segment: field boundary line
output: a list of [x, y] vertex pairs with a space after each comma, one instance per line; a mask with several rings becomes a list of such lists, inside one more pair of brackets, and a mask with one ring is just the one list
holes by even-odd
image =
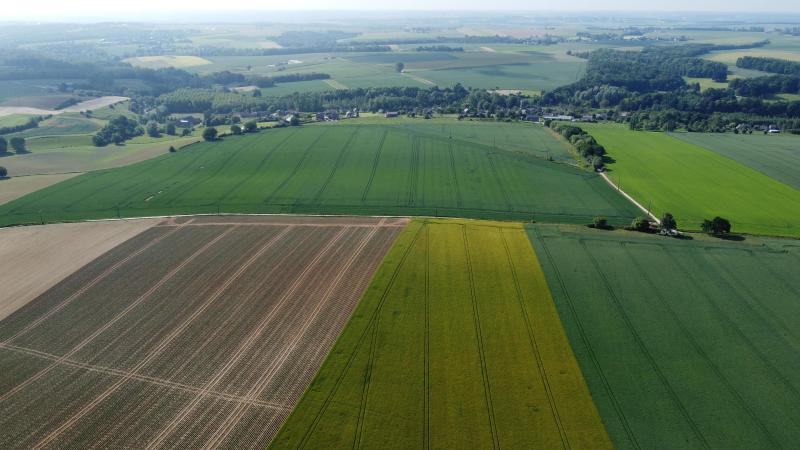
[[1, 402], [46, 374], [51, 370], [74, 355], [115, 323], [123, 318], [130, 311], [143, 302], [168, 281], [184, 267], [202, 253], [229, 233], [232, 230], [226, 230], [205, 244], [193, 253], [160, 279], [147, 290], [111, 319], [96, 330], [77, 345], [49, 366], [43, 369], [0, 397]]
[[367, 183], [362, 194], [362, 203], [365, 202], [374, 179], [377, 169], [385, 141], [387, 136], [389, 132], [389, 129], [384, 129], [374, 157], [372, 166], [369, 178]]
[[[691, 332], [671, 306], [657, 289], [655, 284], [650, 276], [643, 270], [638, 265], [634, 264], [637, 271], [650, 287], [650, 292], [654, 294], [657, 299], [668, 312], [697, 353], [705, 360], [709, 367], [719, 380], [736, 400], [742, 408], [754, 422], [775, 448], [780, 448], [780, 446], [755, 413], [750, 407], [738, 391], [730, 382], [721, 370], [711, 359], [708, 354], [702, 348]], [[625, 243], [621, 242], [620, 244], [624, 251], [632, 261], [636, 262], [636, 258], [632, 254]], [[687, 275], [685, 270], [681, 266], [680, 271], [685, 275]]]
[[[230, 277], [219, 287], [217, 291], [200, 305], [171, 332], [135, 366], [129, 371], [135, 374], [155, 358], [175, 339], [221, 295], [233, 282], [237, 278], [247, 269], [247, 262]], [[73, 424], [79, 420], [96, 406], [122, 386], [130, 377], [123, 377], [96, 398], [79, 410], [69, 419], [42, 439], [34, 448], [40, 448], [51, 442]], [[251, 264], [258, 258], [258, 251], [247, 261]], [[217, 237], [217, 241], [237, 227], [233, 227]], [[266, 245], [277, 240], [280, 234], [271, 239]], [[263, 245], [260, 250], [267, 249]], [[292, 227], [287, 227], [285, 233]]]
[[313, 142], [307, 146], [302, 155], [292, 170], [270, 194], [262, 203], [270, 204], [272, 200], [285, 186], [289, 184], [296, 175], [300, 169], [305, 163], [313, 147], [315, 147], [330, 130], [330, 128], [325, 128]]
[[338, 170], [351, 144], [362, 128], [357, 125], [351, 135], [347, 139], [339, 153], [331, 171], [312, 201], [313, 204], [319, 204], [320, 199]]
[[120, 267], [141, 254], [159, 242], [178, 231], [181, 227], [174, 227], [174, 229], [166, 232], [162, 235], [157, 237], [102, 272], [65, 299], [61, 301], [41, 316], [29, 324], [12, 336], [1, 342], [0, 344], [8, 344], [25, 334], [62, 309], [112, 273]]
[[[59, 363], [63, 365], [92, 372], [113, 376], [128, 376], [134, 380], [161, 387], [165, 387], [191, 393], [198, 393], [210, 397], [235, 403], [245, 403], [252, 406], [264, 407], [277, 410], [290, 411], [289, 407], [272, 402], [267, 402], [259, 400], [251, 400], [244, 397], [217, 391], [204, 391], [194, 386], [162, 378], [139, 374], [135, 374], [124, 370], [82, 362], [70, 358]], [[58, 361], [60, 356], [10, 344], [0, 344], [0, 349], [3, 349], [50, 361]]]
[[[372, 241], [380, 228], [374, 226], [360, 241], [356, 247], [339, 266], [338, 272], [333, 280], [327, 286], [321, 296], [314, 305], [313, 309], [304, 315], [304, 321], [292, 337], [289, 343], [283, 347], [280, 353], [269, 364], [262, 375], [250, 389], [244, 398], [257, 400], [282, 367], [284, 363], [290, 356], [318, 316], [323, 307], [327, 304], [342, 282], [343, 278], [348, 275], [354, 263], [362, 254], [367, 245]], [[225, 420], [222, 425], [213, 436], [212, 440], [203, 447], [207, 449], [219, 447], [241, 421], [248, 405], [240, 402]]]
[[475, 286], [473, 269], [469, 247], [466, 225], [461, 224], [461, 228], [466, 260], [466, 266], [470, 287], [470, 297], [472, 304], [474, 324], [479, 355], [486, 403], [490, 429], [494, 449], [500, 448], [499, 438], [494, 411], [491, 392], [491, 388], [483, 341], [479, 310]]
[[[333, 236], [309, 263], [277, 301], [266, 316], [262, 318], [258, 324], [238, 346], [223, 366], [217, 370], [214, 376], [204, 384], [203, 390], [211, 390], [230, 372], [252, 346], [255, 341], [278, 312], [280, 307], [300, 288], [301, 282], [305, 280], [311, 269], [317, 266], [319, 262], [341, 238], [347, 230], [344, 226], [337, 234]], [[181, 410], [159, 433], [145, 448], [150, 449], [160, 446], [166, 438], [188, 415], [192, 413], [202, 399], [202, 396], [197, 396]], [[269, 248], [269, 241], [229, 279], [228, 285], [242, 274], [259, 257]], [[220, 296], [225, 289], [221, 289], [215, 292], [215, 298]]]
[[635, 449], [641, 449], [635, 434], [618, 400], [594, 350], [575, 306], [572, 298], [567, 289], [566, 284], [546, 243], [545, 238], [536, 227], [532, 227], [533, 232], [540, 243], [547, 259], [548, 260], [566, 301], [583, 344], [592, 363], [602, 383], [608, 397], [630, 442]]
[[602, 270], [597, 260], [586, 245], [584, 240], [578, 239], [579, 244], [589, 259], [595, 271], [601, 280], [611, 300], [639, 349], [652, 368], [657, 377], [670, 398], [693, 432], [703, 444], [706, 449], [711, 448], [706, 439], [682, 402], [650, 351], [644, 342], [636, 328], [613, 289], [610, 282], [605, 274]]
[[353, 348], [345, 365], [342, 369], [328, 395], [323, 402], [311, 425], [306, 431], [298, 447], [305, 448], [311, 436], [321, 420], [322, 416], [327, 410], [343, 381], [345, 375], [350, 368], [361, 345], [371, 330], [373, 322], [377, 319], [388, 296], [400, 272], [423, 230], [428, 224], [423, 223], [417, 231], [398, 262], [381, 296], [375, 309], [371, 314], [370, 319]]
[[411, 156], [409, 164], [409, 185], [407, 193], [408, 197], [406, 202], [407, 206], [414, 206], [416, 202], [418, 178], [420, 151], [421, 144], [419, 136], [412, 137]]
[[624, 197], [632, 203], [639, 209], [658, 224], [662, 222], [651, 212], [645, 208], [629, 194], [613, 183], [611, 179], [607, 175], [605, 171], [603, 172], [599, 172], [600, 176], [614, 189]]
[[525, 323], [530, 345], [542, 382], [561, 441], [563, 448], [570, 449], [571, 447], [565, 427], [561, 419], [556, 400], [552, 390], [546, 368], [540, 352], [539, 345], [536, 336], [536, 330], [531, 319], [525, 303], [524, 295], [520, 284], [516, 266], [513, 260], [505, 233], [503, 229], [499, 229], [499, 233], [501, 237], [509, 268], [511, 272], [517, 300]]

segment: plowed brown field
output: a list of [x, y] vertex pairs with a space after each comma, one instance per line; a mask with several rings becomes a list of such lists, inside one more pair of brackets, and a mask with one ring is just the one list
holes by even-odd
[[294, 217], [229, 217], [184, 218], [156, 225], [101, 256], [45, 292], [0, 323], [0, 448], [214, 448], [218, 447], [265, 448], [315, 374], [353, 310], [375, 270], [405, 223], [405, 219]]

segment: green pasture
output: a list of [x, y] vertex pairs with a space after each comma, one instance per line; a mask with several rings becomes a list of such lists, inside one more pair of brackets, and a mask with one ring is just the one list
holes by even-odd
[[584, 124], [585, 129], [604, 146], [615, 162], [611, 163], [609, 175], [615, 184], [620, 183], [622, 189], [658, 215], [668, 212], [674, 214], [681, 229], [698, 230], [702, 220], [719, 215], [731, 221], [734, 232], [787, 236], [800, 236], [800, 226], [796, 219], [800, 213], [800, 191], [729, 158], [664, 133], [632, 131], [623, 126], [614, 124]]
[[660, 448], [793, 448], [800, 439], [800, 362], [796, 355], [800, 346], [800, 279], [795, 275], [800, 259], [800, 248], [794, 240], [748, 238], [741, 244], [700, 236], [690, 241], [625, 232], [596, 231], [581, 227], [534, 224], [528, 229], [563, 323], [603, 421], [616, 449]]
[[401, 234], [383, 262], [323, 366], [271, 446], [275, 448], [598, 448], [612, 448], [571, 350], [540, 267], [521, 225], [448, 220], [444, 221], [413, 221]]
[[32, 115], [18, 114], [11, 114], [13, 115], [0, 116], [0, 128], [5, 127], [12, 127], [27, 124], [31, 118], [36, 117]]
[[672, 136], [695, 145], [702, 147], [739, 162], [792, 187], [800, 190], [800, 136], [785, 134], [776, 134], [765, 135], [761, 133], [748, 134], [716, 133], [711, 134], [701, 133], [673, 133]]
[[[516, 136], [505, 138], [510, 148], [504, 149], [501, 135], [513, 130], [495, 130], [477, 125], [473, 133], [461, 127], [451, 139], [448, 129], [404, 127], [401, 122], [387, 121], [387, 125], [348, 123], [310, 125], [264, 131], [252, 135], [227, 137], [220, 142], [200, 143], [171, 154], [127, 167], [92, 172], [5, 205], [0, 211], [0, 223], [26, 222], [41, 212], [51, 221], [109, 217], [183, 213], [240, 212], [419, 215], [554, 221], [584, 223], [601, 214], [616, 224], [628, 223], [637, 213], [633, 206], [609, 187], [598, 175], [537, 155], [567, 151], [545, 130], [521, 123], [519, 130], [548, 144], [514, 144]], [[111, 147], [97, 151], [115, 151]]]
[[56, 115], [39, 123], [38, 127], [11, 134], [10, 136], [17, 136], [27, 138], [45, 137], [49, 136], [54, 137], [65, 137], [71, 135], [89, 135], [102, 128], [102, 122], [77, 116]]

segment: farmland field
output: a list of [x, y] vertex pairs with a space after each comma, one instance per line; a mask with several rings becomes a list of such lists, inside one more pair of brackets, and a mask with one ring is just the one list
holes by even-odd
[[571, 226], [535, 225], [528, 228], [565, 328], [608, 433], [617, 448], [793, 448], [800, 438], [800, 360], [796, 357], [800, 344], [800, 279], [795, 275], [800, 259], [800, 248], [795, 240], [749, 238], [743, 243], [727, 242], [701, 236], [690, 242], [626, 232], [602, 232]]
[[621, 181], [621, 188], [644, 205], [652, 204], [651, 210], [658, 216], [666, 212], [674, 214], [681, 228], [698, 230], [703, 220], [719, 215], [730, 220], [735, 232], [787, 236], [800, 236], [800, 227], [796, 220], [800, 210], [800, 191], [731, 159], [663, 133], [631, 131], [615, 124], [585, 125], [585, 127], [605, 148], [616, 162], [610, 165], [610, 176], [615, 183]]
[[392, 248], [325, 363], [272, 445], [276, 448], [610, 448], [610, 444], [567, 341], [545, 280], [524, 230], [520, 225], [456, 220], [412, 221]]
[[148, 219], [137, 219], [124, 222], [88, 222], [72, 224], [55, 224], [31, 227], [15, 227], [0, 230], [0, 285], [5, 286], [0, 292], [0, 321], [4, 318], [98, 256], [153, 225], [155, 221]]
[[171, 67], [178, 68], [183, 68], [211, 64], [211, 62], [201, 57], [195, 56], [183, 56], [163, 55], [161, 56], [143, 56], [128, 58], [122, 61], [135, 66], [154, 69], [158, 69]]
[[39, 221], [43, 215], [46, 221], [185, 213], [225, 212], [429, 215], [577, 222], [587, 222], [597, 215], [607, 216], [612, 223], [626, 223], [637, 214], [633, 206], [604, 182], [598, 175], [542, 157], [567, 151], [547, 131], [533, 125], [517, 125], [529, 142], [518, 141], [512, 129], [475, 125], [470, 129], [463, 125], [451, 140], [448, 128], [438, 129], [431, 122], [419, 128], [398, 125], [358, 124], [354, 125], [344, 123], [311, 125], [264, 131], [258, 134], [225, 138], [222, 142], [198, 143], [178, 152], [130, 166], [89, 173], [0, 206], [0, 224]]
[[769, 135], [757, 134], [749, 135], [724, 133], [705, 134], [701, 133], [673, 133], [672, 135], [682, 140], [718, 153], [741, 163], [790, 186], [800, 190], [800, 137], [793, 135]]
[[269, 217], [222, 217], [189, 218], [164, 222], [113, 248], [0, 322], [0, 446], [4, 448], [67, 447], [157, 448], [196, 447], [264, 448], [305, 389], [339, 333], [386, 252], [406, 223], [405, 219]]

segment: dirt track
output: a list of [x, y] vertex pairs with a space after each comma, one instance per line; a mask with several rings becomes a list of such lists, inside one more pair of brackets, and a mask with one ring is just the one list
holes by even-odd
[[0, 384], [0, 447], [110, 447], [139, 448], [206, 447], [265, 448], [312, 379], [369, 282], [372, 274], [407, 220], [391, 218], [338, 218], [273, 216], [253, 217], [223, 216], [164, 220], [85, 266], [0, 323], [0, 370], [8, 369]]
[[159, 222], [146, 219], [120, 222], [99, 222], [68, 224], [54, 224], [50, 225], [0, 229], [0, 283], [3, 287], [0, 291], [0, 321], [72, 273], [102, 254]]

